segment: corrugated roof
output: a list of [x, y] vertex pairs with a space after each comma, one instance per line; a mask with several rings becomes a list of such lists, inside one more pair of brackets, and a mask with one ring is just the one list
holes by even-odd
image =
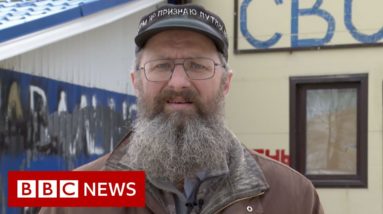
[[[150, 7], [157, 6], [166, 2], [165, 0], [97, 0], [89, 1], [82, 0], [83, 4], [77, 6], [71, 9], [64, 10], [58, 13], [52, 14], [47, 16], [43, 16], [38, 19], [0, 29], [0, 61], [59, 41], [91, 30], [111, 23], [143, 10]], [[48, 0], [32, 1], [24, 1], [14, 2], [17, 3], [27, 2], [42, 3]], [[0, 3], [9, 3], [1, 0]], [[134, 30], [136, 30], [136, 25], [134, 25]], [[68, 2], [71, 0], [67, 0], [63, 2]], [[126, 4], [121, 4], [126, 2]], [[92, 15], [87, 15], [92, 13]]]
[[132, 0], [17, 0], [9, 1], [0, 0], [0, 42], [2, 42], [24, 35], [47, 28], [97, 12], [117, 5], [131, 1]]

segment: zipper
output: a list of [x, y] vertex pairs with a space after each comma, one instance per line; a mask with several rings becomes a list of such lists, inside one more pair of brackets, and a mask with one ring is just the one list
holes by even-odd
[[240, 199], [235, 200], [229, 203], [220, 209], [213, 213], [216, 214], [217, 214], [228, 207], [240, 201], [246, 200], [251, 198], [255, 198], [260, 196], [264, 194], [266, 192], [262, 192], [254, 196], [245, 197]]

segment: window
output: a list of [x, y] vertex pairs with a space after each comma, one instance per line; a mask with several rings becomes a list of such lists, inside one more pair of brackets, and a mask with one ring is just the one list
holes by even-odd
[[355, 74], [353, 75], [315, 76], [299, 77], [290, 77], [290, 158], [291, 166], [312, 180], [313, 184], [317, 187], [367, 187], [367, 113], [368, 95], [367, 91], [368, 83], [368, 74]]

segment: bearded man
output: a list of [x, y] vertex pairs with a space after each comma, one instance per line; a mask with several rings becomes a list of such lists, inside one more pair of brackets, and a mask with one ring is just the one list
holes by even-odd
[[[213, 213], [317, 214], [323, 212], [316, 192], [310, 181], [289, 167], [267, 158], [251, 153], [224, 124], [224, 100], [229, 90], [233, 73], [227, 65], [228, 53], [228, 42], [224, 23], [218, 16], [197, 5], [166, 5], [142, 18], [135, 41], [137, 46], [136, 55], [136, 66], [131, 76], [138, 99], [138, 116], [132, 130], [113, 152], [93, 162], [79, 168], [78, 170], [144, 170], [146, 174], [146, 208], [67, 208], [65, 213]], [[55, 213], [63, 210], [55, 208], [43, 208], [41, 213]]]

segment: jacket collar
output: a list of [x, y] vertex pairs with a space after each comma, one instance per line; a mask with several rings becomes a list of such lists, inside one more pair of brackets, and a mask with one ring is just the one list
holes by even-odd
[[214, 184], [205, 184], [209, 190], [206, 199], [205, 198], [206, 205], [201, 213], [215, 213], [218, 211], [223, 209], [233, 203], [242, 199], [254, 197], [262, 194], [270, 187], [259, 165], [250, 153], [246, 147], [240, 144], [238, 140], [234, 138], [235, 142], [230, 151], [230, 156], [228, 164], [229, 172], [227, 176]]

